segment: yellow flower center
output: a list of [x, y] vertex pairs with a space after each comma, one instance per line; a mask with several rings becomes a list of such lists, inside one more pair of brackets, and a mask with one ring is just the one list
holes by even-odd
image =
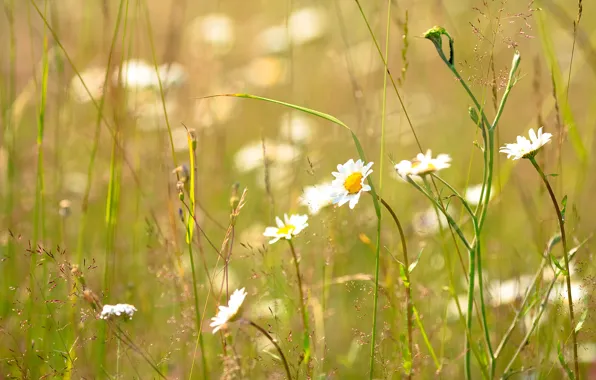
[[359, 192], [362, 188], [362, 173], [358, 172], [357, 172], [350, 174], [346, 179], [344, 183], [344, 187], [348, 192], [350, 194], [355, 194]]
[[291, 234], [296, 228], [294, 225], [288, 224], [289, 225], [285, 225], [285, 226], [278, 229], [278, 234], [283, 235]]

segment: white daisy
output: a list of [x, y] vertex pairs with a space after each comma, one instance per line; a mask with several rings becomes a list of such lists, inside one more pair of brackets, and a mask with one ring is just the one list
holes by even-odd
[[137, 310], [133, 305], [125, 304], [117, 304], [115, 305], [104, 305], [102, 311], [100, 315], [100, 319], [108, 320], [109, 319], [119, 317], [128, 317], [129, 321]]
[[426, 154], [418, 153], [416, 157], [412, 161], [404, 160], [395, 165], [395, 168], [400, 176], [404, 177], [412, 175], [423, 175], [435, 172], [450, 167], [451, 157], [446, 154], [439, 154], [436, 158], [432, 158], [432, 154], [431, 150], [427, 150]]
[[368, 175], [372, 173], [371, 167], [374, 162], [369, 162], [366, 166], [362, 160], [355, 161], [351, 158], [343, 165], [340, 164], [337, 166], [338, 172], [333, 172], [332, 174], [335, 178], [332, 183], [333, 190], [332, 199], [333, 197], [332, 203], [340, 206], [348, 202], [351, 209], [353, 209], [358, 202], [361, 194], [364, 191], [370, 191], [371, 187], [364, 182]]
[[268, 242], [272, 244], [278, 241], [283, 238], [284, 239], [290, 240], [292, 237], [297, 235], [308, 226], [307, 219], [308, 221], [308, 215], [293, 215], [289, 216], [285, 213], [283, 222], [279, 217], [276, 217], [276, 221], [277, 227], [267, 227], [263, 235], [267, 237], [271, 237], [274, 238]]
[[147, 88], [154, 88], [159, 86], [159, 82], [157, 73], [155, 67], [151, 65], [143, 60], [131, 59], [122, 63], [121, 69], [116, 71], [113, 76], [113, 82], [117, 85], [121, 83], [124, 87], [140, 89]]
[[[481, 199], [482, 184], [478, 184], [476, 185], [472, 185], [468, 187], [465, 191], [465, 193], [464, 197], [469, 204], [473, 205], [477, 205], [480, 203]], [[494, 194], [493, 188], [491, 186], [491, 191], [490, 198], [492, 198]], [[487, 188], [485, 188], [485, 196], [486, 194]]]
[[507, 144], [499, 149], [501, 153], [506, 153], [508, 158], [512, 158], [513, 160], [517, 160], [521, 158], [531, 158], [535, 156], [540, 149], [550, 141], [552, 134], [548, 133], [542, 133], [542, 127], [540, 127], [537, 134], [530, 128], [529, 134], [530, 140], [523, 136], [517, 136], [517, 142], [512, 144]]
[[331, 183], [323, 183], [318, 185], [305, 187], [299, 201], [301, 205], [308, 206], [310, 214], [315, 215], [323, 208], [328, 206], [333, 203], [333, 188]]
[[209, 327], [213, 327], [213, 332], [214, 334], [221, 329], [225, 329], [228, 323], [233, 322], [238, 319], [241, 309], [243, 303], [247, 294], [244, 287], [233, 292], [229, 299], [228, 306], [219, 306], [219, 310], [216, 316], [212, 318], [212, 321]]

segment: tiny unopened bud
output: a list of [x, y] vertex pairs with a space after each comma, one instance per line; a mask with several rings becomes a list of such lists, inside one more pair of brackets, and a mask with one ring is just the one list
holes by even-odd
[[66, 217], [70, 215], [71, 211], [71, 203], [69, 200], [65, 199], [64, 199], [59, 202], [59, 215], [63, 217]]
[[81, 277], [82, 275], [82, 273], [78, 265], [73, 265], [71, 269], [71, 274], [76, 277]]
[[190, 173], [187, 165], [181, 165], [177, 167], [172, 171], [173, 174], [177, 174], [179, 178], [179, 180], [185, 183], [189, 180], [190, 176]]
[[360, 241], [365, 244], [367, 245], [371, 245], [371, 241], [369, 237], [365, 234], [364, 233], [360, 233], [359, 236]]
[[178, 196], [181, 201], [184, 201], [184, 182], [182, 181], [178, 181], [176, 185], [177, 193], [178, 191]]
[[83, 292], [83, 296], [86, 301], [90, 303], [94, 310], [95, 309], [96, 309], [100, 303], [98, 298], [93, 291], [89, 289], [85, 289]]
[[197, 137], [196, 130], [194, 129], [188, 129], [188, 135], [189, 139], [191, 142], [193, 151], [197, 150], [196, 149], [197, 141]]
[[479, 117], [477, 112], [475, 108], [473, 107], [469, 107], [468, 110], [469, 115], [471, 119], [476, 125], [480, 127], [479, 121]]
[[236, 209], [240, 200], [238, 193], [239, 187], [239, 183], [235, 182], [232, 186], [231, 194], [230, 199], [230, 205], [232, 209]]

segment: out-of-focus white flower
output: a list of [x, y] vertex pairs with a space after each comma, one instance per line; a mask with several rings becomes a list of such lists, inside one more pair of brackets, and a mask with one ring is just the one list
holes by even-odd
[[521, 298], [523, 298], [527, 290], [532, 283], [533, 279], [533, 275], [521, 275], [519, 277], [502, 281], [498, 280], [491, 281], [488, 286], [488, 292], [490, 295], [490, 303], [493, 307], [497, 307], [501, 305], [507, 305], [512, 303]]
[[309, 142], [312, 136], [313, 123], [312, 118], [310, 118], [305, 115], [290, 112], [282, 115], [280, 128], [281, 136], [293, 142], [304, 143]]
[[213, 332], [214, 334], [221, 329], [225, 329], [230, 322], [234, 322], [240, 316], [241, 308], [247, 294], [244, 288], [234, 291], [230, 298], [227, 306], [219, 306], [219, 310], [216, 316], [212, 318], [212, 321], [209, 327], [213, 327]]
[[236, 169], [241, 172], [247, 172], [263, 166], [264, 164], [264, 155], [268, 162], [285, 164], [290, 163], [297, 159], [300, 154], [300, 150], [294, 146], [289, 144], [273, 142], [274, 141], [265, 141], [265, 152], [263, 152], [262, 141], [257, 141], [247, 145], [237, 152], [234, 158]]
[[275, 25], [277, 26], [272, 26], [265, 29], [258, 34], [256, 38], [256, 43], [259, 51], [265, 54], [272, 54], [284, 52], [289, 49], [289, 35], [285, 25]]
[[255, 58], [243, 69], [245, 78], [252, 85], [263, 88], [270, 87], [281, 84], [286, 83], [288, 79], [288, 66], [289, 68], [288, 59], [270, 56]]
[[420, 176], [438, 171], [450, 167], [451, 157], [446, 154], [439, 154], [436, 158], [432, 158], [432, 154], [431, 150], [427, 150], [426, 154], [418, 153], [416, 157], [412, 161], [404, 160], [395, 165], [395, 168], [400, 176], [404, 177], [412, 175], [416, 175]]
[[243, 247], [247, 247], [249, 249], [258, 249], [262, 247], [266, 243], [266, 239], [263, 235], [263, 230], [267, 227], [264, 225], [259, 223], [251, 224], [248, 228], [243, 229], [239, 236], [238, 241]]
[[[465, 193], [464, 197], [467, 202], [472, 205], [478, 205], [481, 199], [482, 184], [476, 184], [478, 185], [473, 185], [468, 187], [465, 191]], [[491, 188], [491, 192], [490, 196], [491, 200], [494, 194], [494, 188]], [[487, 188], [485, 188], [485, 196], [486, 194]]]
[[[568, 299], [568, 295], [566, 283], [556, 283], [549, 297], [549, 301], [552, 302], [562, 301], [567, 303]], [[573, 301], [574, 306], [578, 306], [582, 304], [581, 301], [585, 295], [585, 291], [583, 287], [580, 283], [576, 282], [571, 282], [571, 294]]]
[[159, 86], [158, 76], [154, 66], [149, 64], [143, 60], [135, 59], [131, 59], [122, 63], [122, 66], [113, 74], [113, 81], [117, 86], [121, 81], [122, 86], [129, 88], [141, 89], [154, 87], [154, 88]]
[[233, 21], [231, 18], [224, 14], [214, 13], [195, 20], [190, 26], [191, 40], [196, 43], [198, 39], [201, 40], [214, 48], [216, 53], [220, 54], [224, 54], [230, 51], [234, 44], [235, 36]]
[[263, 299], [251, 308], [252, 310], [251, 316], [258, 318], [278, 318], [286, 315], [288, 311], [282, 299]]
[[113, 318], [122, 317], [127, 317], [130, 321], [137, 310], [133, 305], [125, 304], [117, 304], [115, 305], [104, 305], [101, 313], [100, 318], [105, 320]]
[[332, 174], [335, 178], [332, 183], [333, 191], [333, 204], [337, 204], [340, 206], [349, 202], [350, 209], [353, 209], [358, 202], [361, 194], [364, 191], [370, 191], [371, 187], [365, 183], [365, 179], [372, 173], [372, 169], [373, 161], [365, 165], [361, 159], [355, 162], [352, 158], [342, 165], [340, 163], [337, 167], [338, 172], [333, 172]]
[[346, 49], [342, 49], [341, 53], [332, 51], [328, 53], [337, 63], [338, 67], [342, 67], [354, 76], [359, 77], [369, 75], [384, 68], [382, 62], [378, 57], [378, 53], [373, 42], [367, 40], [351, 46]]
[[287, 189], [293, 182], [296, 176], [295, 170], [290, 166], [282, 164], [273, 164], [266, 167], [257, 168], [255, 177], [256, 183], [262, 190], [266, 190], [268, 184], [271, 189], [278, 190]]
[[308, 221], [308, 215], [299, 215], [295, 214], [288, 217], [285, 213], [283, 222], [279, 217], [276, 217], [276, 223], [277, 227], [267, 227], [263, 235], [267, 237], [271, 237], [274, 238], [268, 242], [272, 244], [282, 239], [291, 240], [292, 237], [297, 235], [308, 226], [307, 219]]
[[179, 86], [183, 84], [188, 78], [188, 74], [185, 68], [182, 64], [174, 62], [175, 63], [168, 63], [158, 66], [158, 71], [161, 82], [163, 88], [167, 88]]
[[321, 209], [330, 205], [333, 203], [333, 188], [331, 183], [323, 183], [318, 185], [305, 187], [299, 201], [301, 205], [308, 206], [310, 214], [314, 215], [318, 214]]
[[[459, 312], [461, 309], [461, 313], [464, 318], [467, 314], [467, 294], [462, 294], [457, 296], [457, 304], [455, 299], [450, 298], [449, 302], [447, 306], [447, 316], [448, 320], [459, 320], [460, 316]], [[476, 309], [473, 307], [473, 316], [475, 313]], [[459, 303], [459, 309], [457, 308]]]
[[174, 148], [175, 152], [180, 152], [188, 150], [189, 146], [188, 145], [188, 133], [185, 127], [177, 127], [172, 130], [172, 141]]
[[517, 142], [512, 144], [507, 144], [503, 147], [500, 148], [500, 152], [507, 154], [507, 158], [512, 158], [512, 160], [517, 160], [521, 158], [531, 158], [535, 156], [540, 149], [550, 141], [552, 134], [548, 133], [542, 133], [542, 127], [540, 127], [537, 134], [530, 128], [529, 134], [530, 140], [523, 136], [517, 136]]
[[[92, 96], [97, 102], [103, 93], [103, 86], [107, 69], [96, 67], [94, 68], [90, 68], [80, 73], [80, 75], [85, 84], [84, 86], [79, 77], [75, 75], [71, 80], [70, 87], [70, 91], [75, 100], [80, 103], [90, 102]], [[88, 88], [89, 92], [86, 92]]]
[[[196, 105], [194, 112], [194, 118], [197, 124], [197, 127], [205, 128], [209, 128], [215, 125], [227, 122], [233, 114], [233, 112], [238, 104], [238, 100], [232, 97], [223, 96], [206, 99], [201, 99]], [[229, 92], [233, 92], [220, 89], [213, 89], [208, 93], [219, 94]]]
[[448, 220], [442, 212], [432, 207], [424, 211], [419, 212], [414, 215], [412, 219], [412, 225], [415, 233], [422, 237], [431, 235], [448, 226]]
[[312, 8], [305, 8], [297, 10], [291, 13], [288, 20], [288, 29], [291, 41], [297, 45], [301, 45], [310, 42], [323, 36], [326, 29], [326, 17], [322, 10], [314, 7]]

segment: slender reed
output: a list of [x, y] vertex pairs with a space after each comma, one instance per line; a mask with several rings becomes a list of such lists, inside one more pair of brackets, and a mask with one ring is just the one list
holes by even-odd
[[291, 252], [293, 257], [298, 283], [300, 302], [302, 319], [304, 332], [303, 334], [304, 361], [306, 364], [306, 368], [307, 378], [311, 377], [310, 376], [310, 359], [311, 355], [310, 338], [310, 333], [308, 312], [306, 308], [306, 304], [304, 295], [302, 282], [298, 258], [293, 244], [291, 239], [286, 239], [290, 247]]
[[279, 345], [277, 343], [275, 339], [263, 328], [252, 321], [248, 321], [249, 324], [256, 329], [261, 333], [274, 345], [278, 352], [283, 363], [286, 374], [288, 380], [291, 380], [292, 378], [289, 366], [285, 356]]
[[569, 253], [567, 247], [567, 241], [565, 229], [565, 219], [552, 188], [545, 174], [538, 164], [533, 156], [528, 157], [528, 158], [536, 170], [548, 191], [551, 200], [556, 213], [561, 235], [562, 246], [564, 251], [563, 253], [565, 269], [565, 274], [567, 291], [569, 315], [570, 319], [573, 349], [575, 379], [579, 380], [580, 376], [577, 346], [577, 333], [575, 327], [575, 322], [570, 275], [569, 260]]

